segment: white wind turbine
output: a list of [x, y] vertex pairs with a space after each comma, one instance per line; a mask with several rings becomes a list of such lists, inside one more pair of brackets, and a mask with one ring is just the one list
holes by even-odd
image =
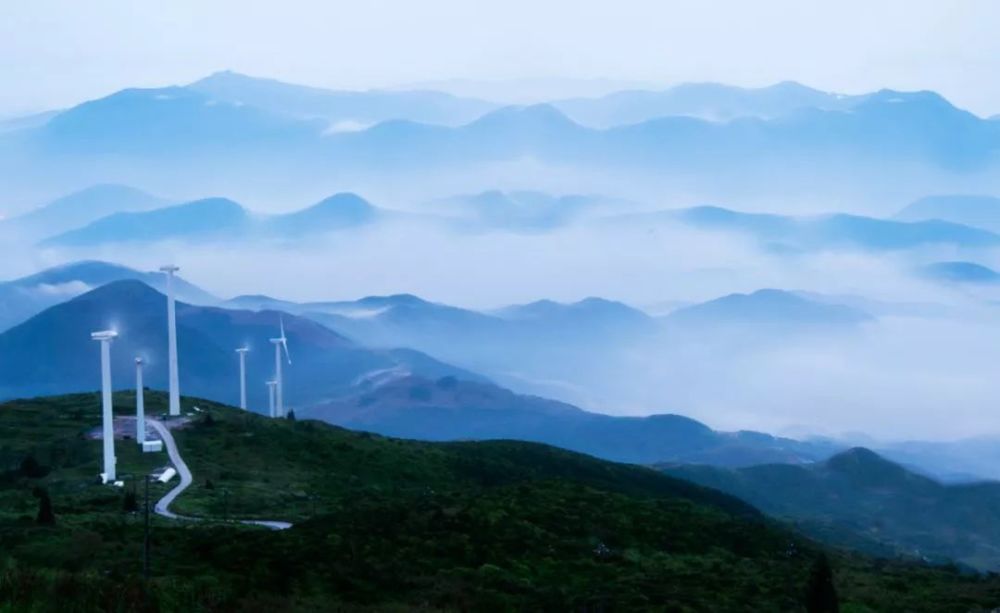
[[249, 350], [250, 349], [245, 346], [235, 350], [239, 354], [240, 376], [240, 408], [246, 411], [247, 407], [246, 380], [246, 355]]
[[110, 357], [110, 344], [118, 335], [116, 331], [108, 330], [92, 333], [92, 340], [99, 341], [101, 345], [102, 404], [102, 435], [104, 471], [101, 476], [104, 483], [113, 483], [116, 479], [116, 461], [114, 445], [114, 435]]
[[174, 275], [180, 268], [172, 265], [161, 266], [160, 271], [166, 274], [166, 281], [168, 316], [168, 353], [169, 397], [169, 415], [174, 416], [180, 415], [178, 361], [175, 300], [174, 293]]
[[267, 381], [266, 384], [268, 388], [269, 406], [269, 417], [276, 417], [275, 410], [275, 388], [278, 382], [274, 381]]
[[284, 411], [283, 396], [282, 352], [283, 350], [289, 366], [291, 364], [290, 355], [288, 349], [287, 340], [283, 325], [283, 319], [279, 317], [280, 337], [270, 339], [270, 341], [275, 347], [275, 404], [274, 417], [285, 417]]
[[144, 398], [143, 371], [144, 360], [140, 357], [135, 358], [136, 372], [136, 440], [141, 448], [145, 442], [145, 421]]

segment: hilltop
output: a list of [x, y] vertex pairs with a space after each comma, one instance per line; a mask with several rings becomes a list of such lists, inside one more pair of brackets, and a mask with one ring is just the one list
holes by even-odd
[[[738, 499], [643, 468], [612, 463], [542, 445], [504, 441], [484, 443], [420, 443], [352, 432], [310, 421], [272, 420], [188, 397], [182, 402], [191, 422], [174, 433], [196, 484], [177, 501], [177, 511], [214, 519], [186, 524], [155, 518], [149, 606], [169, 610], [472, 609], [566, 609], [799, 610], [809, 571], [822, 548], [767, 519]], [[95, 484], [99, 443], [83, 435], [99, 422], [96, 393], [0, 404], [0, 432], [5, 433], [0, 484], [0, 607], [53, 606], [69, 588], [78, 610], [142, 610], [140, 518], [122, 510], [123, 492]], [[952, 570], [826, 552], [832, 557], [843, 604], [858, 608], [961, 611], [990, 606], [1000, 598], [1000, 581], [961, 575]], [[152, 456], [139, 456], [122, 440], [118, 467], [127, 480], [157, 464]], [[56, 513], [55, 527], [34, 525], [34, 487], [48, 488]], [[296, 522], [290, 530], [270, 531], [217, 520], [226, 517], [282, 518]], [[165, 396], [151, 392], [147, 402], [152, 415], [164, 412]], [[131, 412], [131, 396], [116, 396], [118, 413]]]
[[769, 514], [792, 521], [808, 534], [836, 545], [937, 560], [953, 560], [984, 571], [1000, 569], [1000, 560], [995, 543], [1000, 542], [1000, 513], [1000, 483], [980, 482], [946, 485], [916, 473], [867, 449], [853, 448], [835, 455], [823, 462], [797, 466], [771, 464], [729, 470], [702, 466], [678, 466], [667, 468], [666, 473], [727, 492], [750, 502]]

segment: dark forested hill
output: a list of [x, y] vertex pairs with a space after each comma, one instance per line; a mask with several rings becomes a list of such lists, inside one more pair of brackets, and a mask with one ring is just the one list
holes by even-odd
[[727, 492], [748, 501], [770, 514], [793, 521], [814, 536], [836, 544], [858, 546], [874, 551], [885, 551], [938, 560], [954, 560], [982, 570], [1000, 570], [1000, 483], [990, 482], [944, 485], [913, 472], [866, 449], [855, 448], [836, 455], [823, 462], [807, 465], [764, 465], [730, 470], [701, 466], [683, 466], [667, 468], [666, 473]]
[[[542, 445], [504, 441], [477, 443], [422, 443], [351, 432], [313, 421], [273, 420], [185, 397], [185, 413], [200, 405], [174, 434], [196, 481], [176, 502], [176, 511], [203, 516], [207, 521], [186, 524], [154, 517], [148, 594], [141, 580], [142, 516], [126, 510], [134, 478], [167, 460], [137, 453], [128, 440], [118, 441], [120, 473], [127, 482], [123, 491], [95, 484], [100, 443], [86, 436], [98, 423], [98, 397], [91, 394], [0, 404], [0, 610], [52, 610], [69, 598], [80, 611], [199, 610], [642, 610], [803, 611], [812, 573], [825, 549], [772, 522], [736, 498], [646, 469], [612, 463]], [[1000, 581], [911, 563], [885, 562], [828, 551], [842, 605], [853, 610], [964, 611], [989, 608], [1000, 600]], [[293, 528], [275, 532], [225, 521], [245, 517], [295, 521]], [[43, 497], [52, 501], [55, 525], [39, 525], [34, 517]], [[162, 394], [149, 394], [149, 412], [162, 415], [166, 403]], [[118, 414], [131, 412], [131, 395], [116, 396]]]

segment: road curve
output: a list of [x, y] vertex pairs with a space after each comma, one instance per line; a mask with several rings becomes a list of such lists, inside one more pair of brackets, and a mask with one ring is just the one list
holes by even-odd
[[[172, 519], [199, 521], [204, 518], [179, 515], [173, 512], [169, 508], [173, 501], [185, 490], [190, 486], [193, 481], [192, 473], [179, 453], [175, 440], [170, 431], [166, 426], [156, 419], [149, 419], [145, 422], [156, 430], [165, 446], [169, 457], [180, 478], [178, 485], [173, 488], [156, 503], [154, 510], [158, 515]], [[268, 520], [239, 520], [239, 523], [262, 526], [275, 530], [289, 529], [293, 525], [288, 522]]]

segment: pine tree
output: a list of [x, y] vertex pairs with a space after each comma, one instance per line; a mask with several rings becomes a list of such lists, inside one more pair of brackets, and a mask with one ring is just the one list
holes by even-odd
[[32, 454], [29, 454], [24, 457], [20, 465], [20, 473], [24, 476], [33, 479], [42, 478], [49, 472], [46, 468], [42, 466]]
[[139, 508], [137, 496], [134, 488], [126, 491], [123, 500], [123, 511], [127, 513], [137, 512]]
[[810, 573], [806, 596], [806, 610], [810, 613], [839, 613], [839, 601], [834, 584], [832, 570], [826, 554], [821, 554], [814, 563]]
[[36, 518], [36, 524], [50, 526], [55, 525], [55, 516], [52, 507], [51, 500], [48, 493], [44, 488], [36, 487], [33, 491], [33, 495], [39, 499], [39, 506]]

